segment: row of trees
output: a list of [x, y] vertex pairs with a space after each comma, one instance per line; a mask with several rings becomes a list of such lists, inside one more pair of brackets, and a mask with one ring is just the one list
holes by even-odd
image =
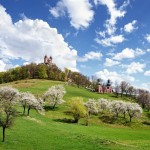
[[[44, 109], [45, 101], [50, 107], [51, 105], [51, 109], [55, 109], [56, 105], [61, 104], [64, 102], [63, 97], [66, 92], [63, 86], [61, 85], [57, 85], [50, 88], [43, 94], [42, 98], [36, 97], [32, 94], [28, 92], [24, 92], [20, 93], [18, 90], [11, 87], [4, 86], [0, 87], [0, 125], [3, 129], [3, 141], [5, 141], [5, 129], [9, 127], [13, 122], [13, 121], [17, 114], [17, 107], [22, 105], [23, 109], [23, 114], [25, 114], [27, 109], [27, 115], [29, 115], [30, 110], [33, 109], [42, 114], [44, 114]], [[142, 112], [142, 108], [136, 103], [125, 102], [120, 100], [115, 101], [111, 101], [106, 99], [101, 99], [97, 100], [91, 99], [85, 103], [82, 98], [78, 97], [74, 97], [66, 103], [68, 107], [68, 109], [67, 113], [71, 114], [72, 115], [74, 119], [74, 123], [78, 123], [79, 119], [82, 118], [86, 118], [86, 123], [88, 126], [88, 120], [91, 115], [92, 114], [97, 115], [100, 113], [106, 113], [108, 112], [113, 114], [116, 119], [120, 116], [123, 116], [124, 120], [128, 114], [131, 123], [131, 121], [133, 117], [139, 117]]]
[[[78, 122], [80, 118], [86, 118], [88, 121], [88, 118], [92, 115], [90, 114], [98, 115], [99, 113], [101, 114], [108, 111], [111, 113], [113, 113], [116, 119], [120, 116], [118, 115], [122, 116], [123, 114], [123, 118], [126, 119], [126, 115], [128, 115], [130, 119], [130, 123], [133, 117], [139, 117], [142, 112], [142, 108], [136, 103], [125, 102], [120, 100], [115, 101], [111, 101], [106, 99], [101, 99], [97, 100], [97, 101], [93, 99], [88, 99], [90, 100], [85, 103], [84, 103], [82, 98], [76, 97], [78, 98], [74, 98], [68, 102], [70, 109], [70, 110], [66, 112], [69, 112], [74, 118], [74, 122], [76, 123]], [[88, 122], [87, 120], [87, 124], [88, 126]]]
[[24, 79], [30, 78], [33, 79], [47, 79], [52, 80], [63, 81], [68, 82], [72, 84], [76, 84], [78, 87], [80, 86], [84, 87], [88, 85], [89, 85], [90, 81], [89, 81], [88, 77], [85, 76], [78, 72], [73, 72], [70, 70], [66, 68], [65, 69], [63, 72], [61, 69], [60, 69], [54, 64], [47, 66], [49, 65], [42, 64], [38, 64], [33, 63], [23, 66], [14, 68], [9, 70], [5, 72], [0, 72], [0, 83], [5, 83], [19, 80]]
[[146, 110], [150, 111], [150, 93], [148, 91], [140, 89], [138, 93], [137, 99], [136, 99], [138, 103], [142, 106], [143, 109], [148, 109]]
[[127, 82], [126, 81], [122, 81], [119, 85], [116, 81], [114, 88], [114, 93], [116, 96], [117, 97], [118, 97], [120, 93], [121, 97], [123, 97], [123, 95], [126, 95], [127, 98], [127, 96], [134, 97], [137, 95], [138, 90], [131, 85]]
[[119, 84], [116, 83], [115, 88], [114, 95], [115, 93], [116, 97], [118, 97], [120, 92], [122, 98], [124, 94], [125, 96], [126, 94], [126, 98], [127, 96], [130, 97], [132, 99], [133, 99], [142, 106], [143, 109], [147, 109], [149, 112], [150, 108], [150, 95], [149, 91], [143, 89], [139, 89], [135, 88], [128, 83], [124, 81], [123, 81]]
[[46, 91], [42, 98], [38, 97], [36, 98], [32, 93], [26, 92], [20, 92], [16, 89], [8, 86], [4, 86], [0, 87], [0, 127], [4, 128], [3, 129], [3, 143], [5, 140], [5, 130], [11, 126], [14, 120], [14, 119], [17, 115], [17, 110], [18, 106], [22, 106], [23, 108], [23, 115], [25, 115], [27, 109], [27, 115], [29, 115], [31, 109], [33, 109], [37, 111], [38, 113], [43, 114], [44, 114], [44, 101], [48, 102], [49, 105], [54, 109], [56, 105], [60, 104], [64, 102], [63, 97], [66, 92], [63, 86], [61, 85], [56, 85], [58, 86], [53, 86]]

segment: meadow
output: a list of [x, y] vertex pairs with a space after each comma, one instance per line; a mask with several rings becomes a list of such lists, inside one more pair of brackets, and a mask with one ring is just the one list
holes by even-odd
[[[84, 126], [84, 119], [81, 119], [78, 124], [68, 123], [63, 120], [72, 118], [64, 113], [67, 109], [65, 103], [55, 108], [55, 110], [46, 110], [45, 114], [44, 116], [37, 113], [36, 111], [32, 110], [29, 116], [25, 116], [21, 115], [23, 110], [20, 106], [17, 111], [21, 113], [16, 119], [13, 126], [9, 129], [6, 130], [6, 142], [4, 143], [0, 142], [0, 150], [63, 150], [98, 150], [102, 149], [125, 150], [132, 150], [136, 149], [143, 150], [148, 150], [150, 147], [150, 126], [142, 123], [144, 121], [149, 121], [150, 113], [144, 112], [143, 116], [139, 119], [133, 119], [132, 123], [126, 122], [121, 122], [121, 118], [117, 121], [109, 122], [105, 122], [100, 118], [103, 116], [92, 116], [89, 120], [89, 126]], [[39, 80], [35, 79], [33, 80], [26, 80], [18, 81], [7, 84], [1, 84], [4, 85], [10, 85], [16, 88], [20, 91], [27, 91], [31, 92], [36, 95], [42, 95], [50, 86], [59, 84], [63, 84], [67, 92], [65, 96], [64, 95], [64, 100], [67, 101], [73, 97], [83, 97], [85, 102], [90, 98], [98, 99], [99, 98], [104, 98], [113, 100], [118, 99], [113, 96], [113, 94], [99, 94], [91, 92], [85, 89], [66, 85], [62, 82], [46, 80]], [[0, 139], [2, 139], [2, 134], [0, 134]], [[129, 100], [124, 97], [123, 100]], [[2, 130], [0, 127], [0, 133]]]

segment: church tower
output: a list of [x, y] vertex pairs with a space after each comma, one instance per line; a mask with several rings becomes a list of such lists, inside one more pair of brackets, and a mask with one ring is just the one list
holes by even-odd
[[52, 59], [51, 55], [48, 59], [47, 55], [45, 55], [44, 60], [44, 64], [49, 65], [53, 64], [52, 63]]
[[45, 55], [44, 60], [44, 64], [47, 64], [47, 59], [48, 59], [47, 55]]

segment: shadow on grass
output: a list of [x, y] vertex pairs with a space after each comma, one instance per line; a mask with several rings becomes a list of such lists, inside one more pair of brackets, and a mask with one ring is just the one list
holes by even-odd
[[99, 118], [102, 122], [110, 124], [120, 124], [126, 126], [131, 126], [131, 122], [128, 122], [130, 121], [122, 117], [120, 117], [116, 118], [115, 116], [105, 115], [101, 115]]
[[55, 107], [54, 110], [52, 106], [44, 106], [45, 111], [58, 111], [58, 107]]
[[117, 119], [113, 116], [106, 115], [102, 115], [98, 118], [103, 122], [105, 123], [114, 124], [115, 123]]
[[143, 121], [142, 124], [150, 126], [150, 121]]
[[22, 113], [24, 112], [17, 111], [15, 115], [18, 117], [19, 116], [25, 116], [27, 115]]
[[74, 120], [72, 119], [66, 118], [62, 118], [64, 119], [52, 119], [57, 122], [68, 123], [74, 123]]
[[149, 119], [150, 117], [150, 113], [149, 111], [146, 115]]

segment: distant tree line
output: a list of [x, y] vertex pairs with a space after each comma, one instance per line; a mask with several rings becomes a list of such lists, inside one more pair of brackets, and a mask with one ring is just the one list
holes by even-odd
[[23, 66], [14, 68], [9, 70], [5, 72], [0, 72], [0, 84], [2, 83], [6, 83], [19, 80], [26, 79], [46, 79], [51, 80], [64, 81], [68, 84], [74, 84], [78, 86], [79, 87], [85, 87], [89, 85], [90, 83], [90, 82], [87, 76], [85, 76], [78, 72], [74, 72], [66, 68], [65, 69], [63, 72], [61, 69], [60, 69], [54, 64], [47, 66], [49, 65], [42, 64], [38, 64], [33, 63]]
[[116, 83], [114, 89], [115, 87], [114, 93], [116, 97], [119, 97], [119, 93], [121, 97], [125, 96], [131, 98], [129, 99], [134, 99], [134, 101], [135, 101], [141, 105], [143, 109], [147, 109], [149, 112], [150, 108], [150, 92], [147, 90], [142, 89], [138, 88], [140, 89], [134, 87], [125, 81], [122, 81], [120, 84]]
[[[125, 81], [123, 81], [119, 83], [117, 81], [112, 88], [113, 88], [113, 93], [116, 98], [121, 98], [119, 97], [123, 98], [126, 97], [126, 99], [130, 99], [128, 100], [133, 101], [139, 103], [142, 107], [144, 109], [148, 111], [150, 111], [150, 91], [138, 88], [136, 88], [127, 82]], [[95, 90], [93, 91], [97, 91], [99, 83], [100, 82], [102, 86], [103, 89], [105, 89], [105, 84], [102, 79], [92, 79], [92, 82], [90, 86], [92, 87], [90, 88]], [[103, 94], [105, 93], [104, 91]]]

